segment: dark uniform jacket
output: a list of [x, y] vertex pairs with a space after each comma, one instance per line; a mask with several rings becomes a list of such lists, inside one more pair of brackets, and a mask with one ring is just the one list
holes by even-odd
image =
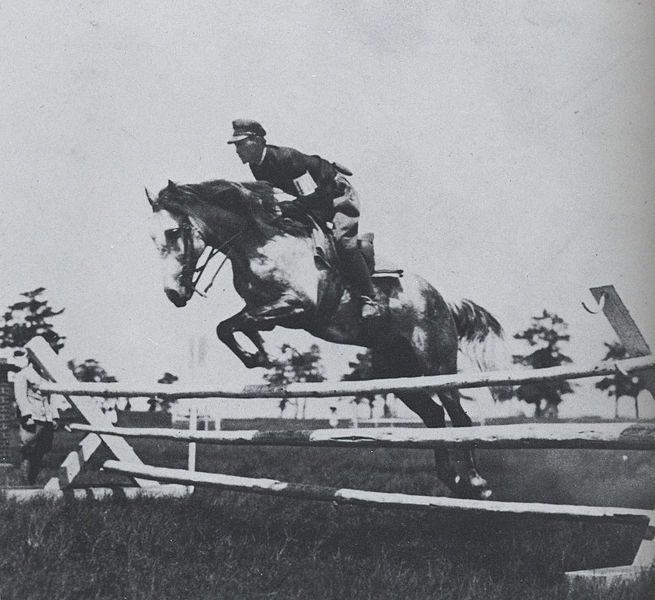
[[[266, 145], [266, 151], [262, 163], [258, 165], [250, 165], [251, 172], [256, 179], [260, 181], [264, 180], [298, 198], [297, 202], [309, 211], [320, 221], [332, 221], [335, 213], [334, 204], [334, 199], [342, 195], [343, 190], [335, 179], [337, 171], [333, 164], [316, 155], [306, 155], [292, 148]], [[294, 180], [308, 172], [318, 187], [313, 193], [305, 196], [299, 196], [298, 191], [294, 185]]]

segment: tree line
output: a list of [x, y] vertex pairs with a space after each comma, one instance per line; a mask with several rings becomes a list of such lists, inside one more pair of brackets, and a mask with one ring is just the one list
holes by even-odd
[[[65, 309], [54, 309], [45, 297], [45, 288], [40, 287], [22, 293], [17, 301], [7, 307], [0, 319], [0, 348], [16, 348], [25, 346], [33, 337], [42, 336], [57, 353], [64, 347], [66, 338], [57, 331], [53, 322]], [[573, 361], [563, 352], [570, 339], [567, 322], [557, 314], [544, 309], [540, 315], [533, 316], [526, 328], [514, 334], [514, 338], [523, 342], [525, 350], [512, 356], [514, 364], [534, 369], [562, 366]], [[300, 351], [288, 344], [283, 344], [263, 376], [265, 382], [276, 387], [295, 382], [319, 382], [326, 379], [319, 345], [313, 343], [307, 351]], [[535, 406], [535, 417], [556, 418], [559, 405], [567, 395], [574, 392], [575, 385], [565, 381], [554, 381], [519, 385], [501, 396], [501, 400], [516, 399]], [[615, 416], [618, 417], [618, 401], [622, 396], [633, 398], [638, 419], [638, 396], [645, 388], [642, 379], [634, 375], [618, 372], [596, 382], [595, 387], [615, 400]], [[70, 360], [67, 365], [77, 379], [84, 382], [115, 382], [116, 378], [108, 373], [96, 359], [88, 358], [81, 361]], [[349, 371], [341, 378], [346, 381], [372, 379], [372, 364], [370, 351], [362, 350], [349, 365]], [[291, 407], [296, 418], [304, 418], [306, 406], [303, 400], [282, 399], [279, 406], [281, 414]], [[605, 342], [605, 360], [618, 360], [628, 357], [625, 348], [618, 342]], [[150, 410], [170, 410], [170, 401], [152, 397], [149, 401]], [[376, 395], [363, 395], [354, 401], [367, 403], [372, 416]], [[173, 374], [166, 371], [157, 383], [170, 384], [179, 379]], [[386, 394], [383, 398], [383, 416], [392, 416]], [[129, 401], [125, 404], [129, 410]]]

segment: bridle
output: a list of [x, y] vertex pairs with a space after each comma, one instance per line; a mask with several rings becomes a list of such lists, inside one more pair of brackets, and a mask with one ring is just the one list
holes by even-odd
[[[179, 227], [168, 231], [181, 231], [184, 245], [184, 253], [181, 277], [183, 283], [188, 281], [192, 290], [191, 294], [196, 293], [206, 299], [206, 294], [213, 284], [218, 274], [229, 257], [231, 245], [249, 229], [252, 224], [249, 223], [239, 231], [219, 246], [215, 247], [207, 242], [202, 232], [193, 222], [190, 216], [186, 214], [179, 214], [176, 210]], [[208, 265], [215, 255], [223, 250], [225, 256], [209, 282], [202, 293], [198, 288], [199, 281]], [[194, 242], [192, 237], [195, 233], [210, 251], [202, 265], [197, 265], [193, 258]], [[147, 189], [146, 194], [153, 210], [158, 210], [157, 202], [153, 201]], [[241, 184], [235, 184], [236, 188], [245, 189]], [[175, 187], [174, 183], [169, 180], [169, 187]], [[203, 250], [197, 260], [199, 261], [203, 254]], [[249, 211], [253, 211], [252, 204]]]
[[[230, 246], [249, 229], [248, 225], [239, 231], [218, 247], [214, 247], [207, 243], [200, 229], [192, 223], [191, 219], [186, 214], [180, 228], [183, 234], [184, 250], [184, 262], [182, 270], [182, 279], [190, 281], [191, 290], [205, 299], [208, 291], [213, 285], [218, 274], [229, 257]], [[222, 250], [225, 256], [214, 273], [209, 283], [202, 292], [197, 287], [200, 279], [211, 260]], [[193, 250], [194, 246], [192, 237], [193, 233], [197, 234], [202, 240], [210, 251], [202, 265], [194, 265], [193, 258]]]

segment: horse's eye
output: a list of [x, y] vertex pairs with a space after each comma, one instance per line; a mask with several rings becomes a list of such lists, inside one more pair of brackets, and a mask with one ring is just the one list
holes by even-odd
[[167, 243], [171, 243], [173, 242], [179, 237], [181, 229], [179, 227], [177, 228], [169, 229], [165, 231], [165, 235]]

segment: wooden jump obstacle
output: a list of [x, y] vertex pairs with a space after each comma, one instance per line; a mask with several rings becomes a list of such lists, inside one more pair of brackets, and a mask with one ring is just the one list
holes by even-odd
[[[120, 460], [134, 464], [143, 464], [132, 448], [122, 437], [111, 435], [102, 435], [90, 434], [81, 441], [77, 449], [69, 454], [60, 466], [58, 476], [50, 479], [43, 488], [4, 488], [0, 490], [3, 495], [14, 500], [27, 500], [36, 496], [43, 496], [53, 498], [100, 498], [112, 495], [118, 495], [126, 497], [147, 496], [181, 496], [189, 494], [193, 490], [177, 485], [162, 485], [158, 482], [148, 479], [135, 478], [136, 487], [99, 487], [77, 488], [75, 480], [85, 464], [103, 442], [114, 456]], [[72, 373], [42, 337], [35, 337], [25, 346], [31, 359], [37, 366], [43, 377], [72, 386], [77, 382]], [[112, 423], [102, 411], [94, 398], [85, 395], [65, 396], [69, 403], [77, 409], [90, 425], [101, 427], [111, 427]]]
[[362, 430], [338, 429], [279, 431], [246, 430], [232, 431], [192, 431], [179, 429], [159, 428], [98, 427], [85, 424], [70, 424], [69, 430], [106, 435], [118, 435], [123, 438], [160, 439], [221, 445], [274, 446], [359, 447], [389, 447], [419, 449], [451, 449], [465, 447], [484, 449], [596, 449], [655, 450], [655, 423], [563, 423], [559, 424], [534, 424], [479, 426], [441, 429], [415, 428], [374, 428]]
[[323, 383], [290, 385], [276, 388], [253, 386], [238, 389], [202, 390], [173, 386], [153, 386], [147, 390], [104, 384], [81, 384], [59, 375], [59, 383], [45, 384], [41, 390], [65, 395], [75, 406], [83, 406], [88, 424], [71, 425], [71, 429], [90, 433], [81, 444], [89, 447], [70, 456], [57, 483], [61, 490], [74, 479], [81, 465], [103, 440], [119, 460], [106, 461], [103, 469], [132, 476], [140, 487], [138, 491], [148, 490], [148, 483], [166, 482], [177, 490], [189, 490], [186, 486], [205, 485], [224, 489], [370, 506], [402, 507], [415, 509], [467, 511], [562, 518], [640, 521], [645, 524], [645, 534], [632, 565], [568, 573], [569, 579], [599, 577], [605, 582], [632, 578], [653, 568], [655, 561], [655, 511], [637, 509], [473, 500], [351, 490], [209, 473], [143, 465], [124, 439], [130, 437], [145, 437], [219, 444], [397, 447], [418, 448], [452, 448], [464, 446], [482, 448], [603, 448], [650, 450], [655, 449], [655, 432], [653, 426], [638, 423], [624, 424], [580, 424], [492, 426], [451, 429], [382, 428], [366, 430], [327, 430], [296, 432], [266, 432], [258, 431], [224, 432], [188, 431], [113, 427], [96, 406], [95, 412], [87, 407], [89, 396], [119, 397], [156, 396], [171, 398], [226, 398], [327, 397], [404, 390], [482, 387], [610, 375], [619, 372], [642, 372], [649, 390], [655, 395], [655, 359], [612, 285], [590, 290], [598, 302], [604, 298], [602, 309], [628, 353], [628, 359], [575, 368], [558, 367], [533, 371], [494, 372], [477, 375], [445, 375], [432, 377], [387, 379], [363, 382], [342, 382], [337, 386]]
[[622, 522], [642, 521], [645, 525], [650, 518], [650, 511], [638, 509], [555, 504], [489, 501], [380, 492], [282, 482], [274, 479], [253, 478], [202, 472], [190, 472], [185, 470], [143, 465], [132, 465], [113, 460], [104, 462], [103, 469], [110, 471], [165, 482], [209, 486], [227, 490], [331, 502], [341, 504], [362, 505], [393, 508], [408, 508], [424, 510], [445, 509], [449, 510], [545, 517], [591, 520], [606, 519]]

